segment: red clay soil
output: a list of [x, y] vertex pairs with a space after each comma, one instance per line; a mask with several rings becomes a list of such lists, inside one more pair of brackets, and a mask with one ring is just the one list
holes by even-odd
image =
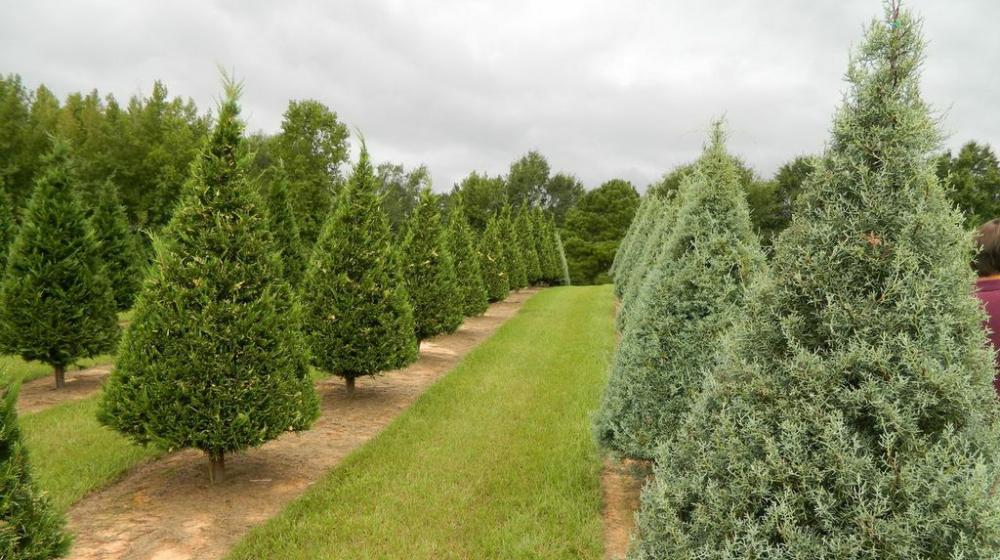
[[288, 434], [248, 452], [227, 457], [226, 480], [214, 486], [209, 484], [206, 455], [190, 449], [135, 468], [122, 480], [83, 499], [68, 512], [69, 528], [76, 537], [69, 558], [100, 560], [133, 559], [175, 560], [221, 558], [251, 528], [276, 514], [353, 451], [374, 437], [431, 385], [515, 313], [534, 291], [526, 289], [491, 307], [483, 317], [469, 318], [456, 333], [437, 337], [422, 343], [419, 361], [409, 367], [370, 378], [361, 378], [353, 396], [347, 397], [343, 382], [337, 378], [324, 379], [316, 385], [322, 399], [321, 416], [310, 431]]
[[641, 490], [651, 473], [651, 464], [646, 461], [625, 460], [619, 461], [610, 458], [605, 460], [601, 476], [604, 508], [603, 512], [605, 553], [606, 560], [621, 560], [625, 558], [635, 524], [634, 516], [639, 507]]
[[114, 365], [104, 364], [76, 371], [66, 371], [66, 386], [62, 389], [56, 389], [54, 378], [50, 376], [42, 377], [22, 384], [19, 393], [17, 407], [19, 414], [34, 413], [65, 402], [80, 400], [88, 397], [99, 391]]

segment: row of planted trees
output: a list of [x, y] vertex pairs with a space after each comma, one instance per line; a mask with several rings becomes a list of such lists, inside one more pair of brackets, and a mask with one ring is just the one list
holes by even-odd
[[616, 455], [654, 461], [653, 477], [643, 492], [630, 559], [780, 558], [983, 559], [1000, 557], [1000, 417], [992, 382], [995, 372], [973, 288], [970, 239], [934, 172], [937, 124], [919, 94], [918, 72], [923, 48], [919, 21], [893, 1], [887, 5], [886, 17], [872, 23], [847, 72], [849, 89], [833, 123], [831, 142], [804, 185], [789, 226], [775, 241], [773, 260], [766, 262], [753, 228], [735, 160], [727, 151], [718, 125], [701, 158], [673, 197], [647, 196], [617, 255], [613, 270], [622, 338], [594, 430], [602, 447]]
[[[153, 238], [154, 260], [146, 272], [119, 269], [111, 248], [129, 232], [112, 188], [88, 217], [74, 188], [74, 163], [65, 142], [56, 141], [17, 229], [0, 286], [0, 343], [7, 352], [52, 364], [61, 387], [66, 364], [113, 349], [121, 334], [116, 312], [131, 303], [135, 287], [117, 304], [113, 277], [143, 278], [130, 323], [119, 343], [116, 366], [101, 396], [98, 420], [138, 442], [168, 449], [197, 448], [207, 452], [213, 481], [224, 475], [225, 455], [259, 445], [287, 431], [307, 429], [319, 415], [319, 402], [310, 374], [310, 366], [344, 378], [350, 393], [358, 377], [402, 367], [417, 359], [419, 340], [457, 330], [465, 317], [484, 314], [489, 303], [530, 285], [568, 283], [561, 245], [552, 218], [539, 209], [523, 206], [516, 214], [505, 205], [481, 235], [475, 235], [464, 217], [461, 201], [453, 201], [444, 220], [438, 198], [425, 189], [400, 241], [393, 234], [379, 194], [379, 184], [365, 147], [310, 250], [302, 243], [288, 197], [287, 172], [278, 163], [259, 182], [251, 171], [253, 154], [246, 144], [238, 106], [239, 86], [227, 81], [226, 96], [206, 144], [194, 162], [177, 207], [162, 233]], [[33, 485], [15, 416], [16, 388], [7, 386], [0, 402], [0, 557], [45, 559], [63, 552], [68, 544], [60, 522]]]

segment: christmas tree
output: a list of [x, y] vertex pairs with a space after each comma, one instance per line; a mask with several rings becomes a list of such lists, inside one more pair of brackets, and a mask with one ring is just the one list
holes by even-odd
[[97, 190], [90, 222], [96, 238], [101, 261], [105, 267], [105, 273], [111, 285], [117, 310], [122, 311], [130, 309], [141, 286], [145, 267], [144, 258], [134, 235], [130, 228], [125, 210], [120, 202], [115, 184], [107, 180]]
[[453, 257], [457, 281], [457, 294], [461, 303], [462, 312], [466, 316], [474, 316], [483, 314], [488, 306], [488, 297], [480, 264], [480, 258], [472, 234], [471, 229], [465, 217], [463, 205], [459, 195], [453, 202], [449, 216], [448, 233], [449, 249]]
[[480, 263], [489, 302], [497, 302], [506, 299], [510, 291], [509, 278], [507, 274], [506, 252], [499, 221], [496, 217], [491, 217], [488, 221], [480, 243]]

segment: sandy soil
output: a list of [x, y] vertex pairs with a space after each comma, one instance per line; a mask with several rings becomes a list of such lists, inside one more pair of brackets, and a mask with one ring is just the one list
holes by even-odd
[[601, 476], [604, 508], [603, 512], [605, 551], [605, 560], [622, 560], [626, 556], [632, 532], [635, 526], [635, 513], [638, 509], [641, 490], [651, 473], [651, 462], [630, 460], [618, 461], [610, 458], [605, 460]]
[[505, 320], [513, 316], [534, 290], [525, 290], [512, 295], [507, 301], [491, 305], [485, 316], [467, 319], [458, 332], [424, 341], [416, 364], [372, 378], [360, 378], [353, 398], [346, 395], [342, 381], [333, 377], [316, 384], [322, 398], [322, 415], [310, 431], [282, 436], [258, 449], [227, 457], [227, 480], [213, 487], [209, 484], [205, 454], [190, 449], [135, 468], [124, 479], [81, 500], [68, 514], [70, 530], [76, 537], [69, 559], [134, 559], [175, 560], [220, 558], [251, 528], [274, 515], [349, 454], [376, 435], [442, 375], [454, 367], [466, 353], [493, 333]]
[[66, 372], [66, 386], [60, 390], [56, 390], [54, 380], [51, 375], [39, 378], [22, 384], [19, 393], [17, 407], [19, 414], [34, 413], [65, 402], [80, 400], [89, 397], [99, 390], [113, 367], [113, 364], [104, 364], [80, 370]]

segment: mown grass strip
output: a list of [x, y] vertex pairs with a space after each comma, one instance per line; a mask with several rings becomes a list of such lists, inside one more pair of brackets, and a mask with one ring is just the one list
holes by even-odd
[[492, 337], [468, 355], [458, 367], [430, 389], [380, 435], [352, 455], [274, 519], [253, 531], [230, 554], [233, 559], [404, 558], [598, 559], [602, 556], [599, 474], [600, 462], [590, 435], [588, 417], [598, 400], [614, 345], [611, 289], [606, 286], [547, 289], [534, 297]]

